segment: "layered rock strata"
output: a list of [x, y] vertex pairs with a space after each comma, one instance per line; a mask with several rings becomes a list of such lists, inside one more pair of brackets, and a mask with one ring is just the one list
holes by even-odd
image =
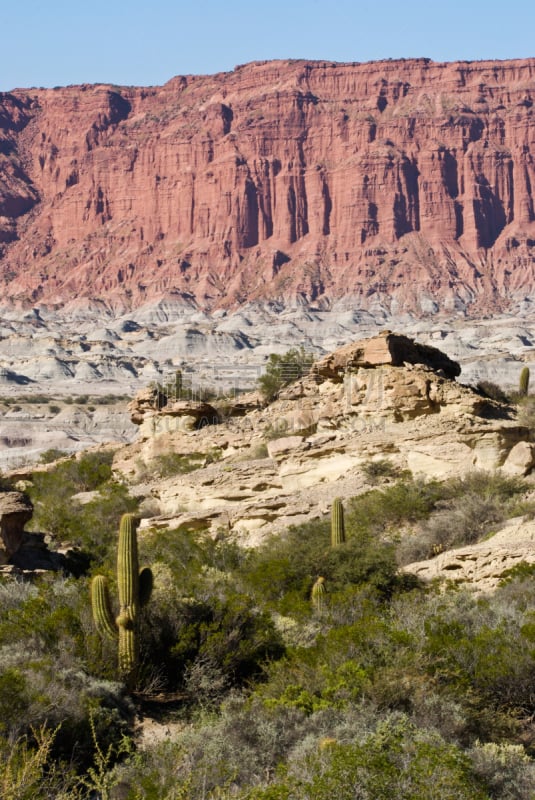
[[255, 62], [214, 76], [179, 76], [160, 87], [138, 88], [103, 85], [13, 91], [0, 95], [0, 260], [3, 302], [56, 305], [91, 300], [112, 308], [139, 306], [165, 296], [210, 310], [266, 299], [326, 308], [337, 298], [371, 309], [382, 303], [395, 313], [402, 308], [422, 313], [469, 308], [473, 314], [496, 309], [510, 298], [522, 298], [534, 288], [535, 212], [533, 189], [535, 182], [535, 60], [439, 63], [418, 59], [357, 64], [298, 61]]

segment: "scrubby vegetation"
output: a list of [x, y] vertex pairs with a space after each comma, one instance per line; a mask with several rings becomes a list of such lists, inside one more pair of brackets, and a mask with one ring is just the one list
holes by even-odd
[[[115, 597], [117, 533], [120, 515], [136, 508], [125, 487], [112, 478], [110, 453], [94, 453], [59, 463], [50, 473], [36, 472], [29, 490], [36, 507], [35, 527], [82, 547], [92, 559], [78, 577], [43, 577], [31, 583], [0, 582], [0, 795], [7, 798], [123, 798], [127, 800], [383, 800], [529, 800], [535, 796], [535, 579], [533, 569], [515, 569], [494, 594], [481, 598], [460, 590], [421, 585], [397, 566], [411, 555], [486, 537], [506, 515], [526, 510], [522, 481], [478, 473], [441, 483], [388, 477], [388, 483], [343, 503], [336, 513], [293, 528], [252, 551], [243, 550], [222, 531], [215, 540], [193, 531], [144, 531], [139, 537], [139, 563], [152, 565], [152, 600], [139, 612], [139, 659], [135, 685], [128, 688], [118, 679], [117, 645], [98, 636], [91, 619], [89, 584], [95, 574], [106, 576]], [[170, 734], [139, 745], [133, 716], [150, 712]], [[338, 533], [331, 542], [331, 525]]]
[[281, 355], [277, 354], [270, 354], [264, 374], [258, 380], [258, 386], [265, 400], [270, 401], [274, 399], [280, 390], [291, 383], [308, 374], [314, 361], [314, 355], [306, 352], [302, 347], [292, 349]]

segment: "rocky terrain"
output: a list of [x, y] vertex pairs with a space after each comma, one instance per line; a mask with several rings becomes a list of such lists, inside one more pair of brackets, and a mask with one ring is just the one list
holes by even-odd
[[[138, 441], [117, 451], [114, 467], [144, 500], [142, 528], [192, 529], [237, 536], [241, 543], [257, 544], [269, 534], [327, 513], [335, 497], [348, 498], [370, 487], [366, 466], [387, 459], [397, 475], [408, 469], [416, 476], [442, 479], [475, 469], [520, 476], [529, 475], [535, 465], [535, 447], [530, 441], [530, 430], [518, 423], [515, 412], [455, 382], [460, 367], [435, 348], [423, 347], [402, 336], [386, 332], [370, 339], [357, 341], [316, 362], [309, 375], [284, 389], [276, 400], [264, 408], [256, 395], [243, 396], [239, 405], [216, 409], [193, 403], [165, 403], [152, 391], [141, 392], [131, 405], [132, 418], [139, 427]], [[429, 564], [418, 564], [415, 569], [421, 577], [433, 578], [441, 574], [473, 583], [474, 575], [485, 589], [494, 586], [504, 570], [523, 560], [532, 561], [533, 523], [518, 521], [495, 540], [480, 545], [482, 564], [471, 550], [443, 554]], [[183, 474], [172, 473], [190, 459], [197, 459], [193, 470]]]
[[[169, 399], [154, 388], [142, 390], [130, 404], [131, 421], [139, 429], [134, 441], [115, 450], [114, 472], [141, 501], [142, 529], [196, 530], [214, 535], [235, 536], [240, 543], [254, 546], [273, 533], [328, 513], [335, 496], [346, 500], [372, 487], [370, 465], [387, 461], [394, 476], [409, 470], [415, 477], [445, 479], [474, 469], [521, 477], [529, 476], [535, 466], [535, 446], [531, 440], [531, 429], [518, 421], [516, 410], [485, 397], [457, 381], [461, 366], [438, 349], [403, 336], [385, 331], [376, 336], [348, 344], [314, 362], [309, 374], [281, 390], [277, 398], [267, 405], [258, 393], [243, 394], [234, 400], [206, 402]], [[445, 552], [430, 561], [406, 567], [424, 579], [443, 577], [486, 590], [495, 586], [505, 570], [522, 562], [535, 563], [533, 552], [534, 523], [516, 518], [490, 540], [462, 549]], [[31, 509], [20, 494], [3, 493], [0, 511], [4, 562], [16, 564], [16, 552], [23, 544], [24, 523], [31, 517]], [[28, 478], [24, 470], [14, 478]], [[50, 555], [40, 552], [41, 562]]]
[[435, 63], [425, 58], [360, 64], [294, 61], [252, 63], [214, 76], [177, 76], [163, 86], [147, 88], [88, 85], [52, 89], [19, 89], [0, 95], [0, 228], [2, 303], [7, 306], [85, 307], [127, 310], [168, 299], [185, 309], [237, 308], [261, 299], [325, 310], [342, 297], [347, 308], [423, 313], [467, 311], [474, 317], [523, 301], [532, 291], [535, 226], [533, 184], [535, 60]]
[[41, 452], [52, 447], [70, 451], [108, 440], [122, 442], [132, 440], [136, 429], [130, 424], [126, 402], [152, 382], [172, 379], [177, 369], [183, 370], [183, 385], [194, 392], [207, 387], [217, 394], [233, 396], [237, 391], [253, 390], [269, 354], [300, 346], [318, 357], [357, 338], [375, 335], [384, 327], [393, 327], [416, 338], [419, 342], [437, 346], [462, 366], [459, 382], [471, 384], [488, 379], [505, 388], [516, 388], [521, 367], [534, 361], [535, 317], [525, 310], [476, 320], [455, 317], [418, 319], [408, 314], [395, 319], [385, 314], [334, 309], [322, 312], [302, 309], [271, 309], [252, 305], [234, 313], [220, 312], [210, 316], [191, 309], [187, 314], [171, 304], [164, 303], [123, 314], [102, 314], [95, 312], [61, 314], [37, 308], [25, 314], [6, 312], [0, 317], [0, 470], [37, 460]]

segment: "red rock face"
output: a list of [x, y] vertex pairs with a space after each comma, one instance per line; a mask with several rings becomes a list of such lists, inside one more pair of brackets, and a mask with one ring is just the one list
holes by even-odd
[[119, 306], [139, 305], [163, 296], [187, 297], [205, 308], [232, 307], [248, 300], [282, 298], [322, 305], [342, 296], [366, 307], [380, 300], [397, 309], [429, 310], [432, 298], [448, 310], [467, 302], [473, 311], [491, 310], [511, 296], [520, 297], [533, 290], [535, 282], [535, 115], [535, 60], [441, 64], [422, 60], [350, 64], [294, 62], [253, 63], [221, 75], [174, 78], [161, 88], [127, 88], [96, 85], [0, 94], [0, 268], [3, 300], [57, 303], [88, 297]]

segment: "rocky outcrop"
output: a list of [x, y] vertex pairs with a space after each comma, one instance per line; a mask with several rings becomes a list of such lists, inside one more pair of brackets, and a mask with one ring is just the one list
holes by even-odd
[[19, 549], [24, 538], [24, 526], [31, 519], [33, 512], [33, 507], [28, 497], [24, 493], [13, 491], [0, 492], [0, 564], [6, 564]]
[[[143, 418], [138, 441], [116, 453], [114, 468], [134, 484], [143, 483], [140, 492], [148, 509], [141, 527], [193, 528], [217, 533], [221, 530], [239, 535], [242, 542], [257, 543], [267, 534], [328, 512], [334, 497], [349, 498], [369, 487], [363, 467], [371, 461], [388, 458], [394, 468], [430, 478], [446, 478], [472, 469], [503, 470], [508, 474], [524, 475], [533, 468], [533, 450], [527, 429], [519, 424], [511, 410], [446, 377], [444, 368], [455, 371], [455, 365], [432, 348], [426, 349], [387, 332], [379, 337], [353, 343], [315, 364], [310, 374], [284, 389], [273, 403], [264, 408], [252, 407], [242, 416], [221, 416], [219, 424], [195, 430], [170, 428], [165, 407], [159, 414], [151, 407]], [[206, 455], [206, 466], [188, 473], [151, 480], [151, 464], [167, 453]], [[406, 363], [399, 354], [421, 353], [416, 362], [426, 357], [428, 363]], [[389, 342], [404, 347], [391, 353]], [[431, 358], [439, 371], [430, 368]], [[209, 456], [216, 451], [217, 463]]]
[[110, 308], [137, 306], [165, 297], [207, 309], [238, 306], [250, 300], [275, 299], [323, 308], [342, 296], [348, 304], [371, 308], [410, 309], [419, 313], [494, 310], [510, 298], [524, 298], [534, 287], [535, 220], [533, 131], [534, 127], [535, 59], [442, 64], [419, 59], [356, 64], [298, 61], [255, 62], [216, 76], [176, 76], [163, 87], [137, 88], [102, 85], [16, 91], [0, 95], [0, 246], [3, 302], [56, 305], [98, 300]]
[[510, 521], [504, 528], [490, 538], [482, 542], [444, 552], [432, 559], [407, 565], [404, 570], [425, 581], [440, 580], [452, 582], [460, 586], [469, 587], [479, 592], [485, 592], [495, 589], [508, 571], [523, 564], [531, 565], [535, 564], [535, 524], [532, 520], [516, 519]]
[[362, 367], [375, 367], [384, 365], [399, 366], [406, 364], [418, 364], [426, 366], [436, 372], [441, 372], [448, 378], [454, 379], [460, 375], [461, 371], [460, 365], [436, 348], [418, 343], [406, 336], [384, 331], [378, 336], [365, 340], [351, 343], [329, 354], [314, 364], [312, 373], [333, 380], [342, 380], [348, 372], [357, 370]]
[[129, 405], [132, 422], [141, 426], [140, 433], [141, 437], [152, 436], [173, 431], [183, 431], [196, 430], [206, 426], [218, 424], [220, 420], [218, 411], [210, 404], [202, 401], [184, 400], [170, 401], [165, 394], [156, 389], [151, 388], [140, 391]]
[[54, 552], [49, 549], [43, 533], [31, 533], [24, 530], [25, 524], [31, 519], [33, 512], [33, 506], [26, 494], [16, 491], [0, 492], [0, 574], [5, 575], [13, 574], [17, 575], [46, 570], [56, 571], [66, 568], [67, 559], [62, 553]]
[[162, 410], [167, 404], [167, 396], [155, 387], [149, 387], [141, 390], [128, 405], [131, 421], [136, 425], [141, 425], [147, 416]]

